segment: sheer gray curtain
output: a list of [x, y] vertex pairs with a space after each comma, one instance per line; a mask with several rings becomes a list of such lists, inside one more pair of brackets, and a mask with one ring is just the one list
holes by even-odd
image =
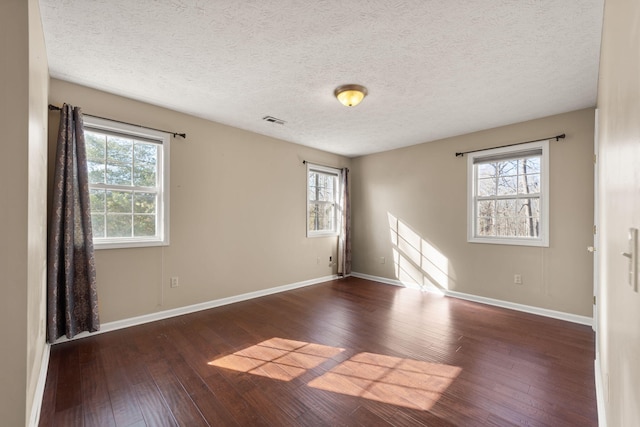
[[341, 171], [341, 180], [340, 205], [342, 209], [341, 212], [341, 227], [338, 245], [338, 273], [344, 277], [351, 275], [351, 219], [350, 206], [349, 183], [349, 169], [343, 168]]
[[65, 334], [69, 339], [83, 331], [97, 331], [99, 327], [98, 304], [96, 282], [96, 274], [91, 226], [87, 164], [81, 108], [64, 104], [60, 114], [60, 123], [58, 136], [53, 187], [53, 201], [51, 215], [48, 248], [47, 297], [47, 338], [50, 343]]

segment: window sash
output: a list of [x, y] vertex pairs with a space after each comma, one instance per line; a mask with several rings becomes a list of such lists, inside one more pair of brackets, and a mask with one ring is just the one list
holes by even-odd
[[[315, 207], [314, 223], [313, 227], [310, 231], [321, 233], [332, 233], [336, 231], [336, 207], [334, 202], [313, 201], [308, 203], [309, 215], [310, 216], [308, 225], [311, 226], [311, 206]], [[325, 216], [323, 214], [321, 217], [320, 212], [326, 212], [328, 207], [330, 211], [329, 223], [331, 224], [331, 228], [321, 228], [320, 219]]]
[[[487, 150], [470, 155], [468, 161], [468, 241], [474, 243], [510, 244], [533, 246], [548, 246], [549, 217], [548, 210], [548, 141], [540, 141], [520, 146]], [[518, 163], [517, 169], [503, 174], [498, 172], [491, 176], [484, 175], [480, 178], [479, 169], [481, 165], [527, 159], [539, 158], [539, 170], [525, 174]], [[525, 176], [535, 179], [532, 193], [526, 193], [520, 180]], [[490, 220], [492, 226], [507, 227], [500, 229], [490, 229], [487, 234], [479, 228], [483, 220]], [[498, 203], [508, 203], [511, 200], [515, 210], [498, 212]], [[480, 214], [480, 205], [484, 203], [483, 208], [487, 208], [487, 202], [494, 202], [490, 216]], [[502, 185], [510, 194], [498, 194], [501, 180], [506, 180], [508, 185]], [[481, 180], [485, 180], [483, 192], [495, 193], [481, 196], [479, 187]], [[526, 205], [534, 200], [533, 211], [521, 211]], [[492, 179], [496, 180], [496, 190], [491, 189]], [[516, 235], [509, 235], [512, 231]], [[524, 188], [529, 189], [528, 184]]]
[[[91, 207], [92, 220], [103, 221], [98, 228], [100, 232], [94, 238], [94, 248], [99, 249], [169, 245], [169, 146], [170, 140], [169, 135], [158, 131], [123, 124], [93, 117], [85, 117], [84, 130], [98, 134], [132, 140], [134, 151], [136, 143], [154, 144], [160, 148], [155, 153], [155, 163], [152, 167], [155, 178], [155, 186], [135, 185], [136, 165], [143, 166], [136, 157], [136, 152], [132, 151], [130, 162], [128, 158], [122, 166], [131, 168], [131, 184], [111, 184], [103, 182], [89, 184], [90, 190], [105, 191], [104, 204], [101, 209], [95, 210]], [[130, 206], [126, 212], [109, 211], [107, 204], [107, 194], [110, 191], [130, 194]], [[117, 217], [121, 217], [122, 232], [129, 235], [109, 236], [109, 219], [113, 220]], [[108, 161], [109, 143], [105, 141], [104, 151], [102, 158], [92, 158], [91, 161], [105, 168], [105, 174], [109, 165], [116, 164]], [[153, 199], [152, 212], [136, 212], [136, 200], [135, 195], [139, 195], [138, 202], [144, 206], [145, 200]], [[140, 196], [145, 193], [147, 197]], [[111, 226], [118, 222], [114, 221]], [[151, 232], [155, 234], [146, 235]]]
[[[306, 187], [307, 197], [307, 226], [307, 237], [328, 236], [334, 236], [338, 234], [338, 202], [340, 182], [340, 171], [336, 169], [307, 163]], [[325, 210], [327, 206], [330, 207], [330, 219], [331, 229], [326, 229], [320, 228], [319, 222], [321, 218], [317, 215], [313, 216], [312, 206], [315, 206], [318, 212]], [[321, 191], [327, 188], [320, 182], [322, 178], [328, 177], [333, 181], [330, 195], [331, 200], [320, 200]], [[310, 175], [315, 173], [315, 182], [311, 182]], [[310, 197], [310, 193], [314, 193], [312, 200]], [[314, 220], [312, 225], [312, 219]]]

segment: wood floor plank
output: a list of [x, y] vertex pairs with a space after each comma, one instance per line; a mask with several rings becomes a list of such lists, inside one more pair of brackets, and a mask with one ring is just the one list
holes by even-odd
[[230, 413], [238, 424], [244, 426], [267, 426], [269, 425], [262, 416], [259, 409], [254, 408], [244, 399], [242, 394], [237, 391], [232, 384], [232, 379], [231, 381], [216, 373], [214, 373], [203, 379], [213, 394], [212, 398], [219, 402], [224, 406], [226, 410]]
[[142, 382], [133, 386], [137, 400], [145, 421], [148, 426], [170, 427], [177, 426], [178, 424], [171, 411], [167, 406], [155, 383], [151, 382]]
[[[396, 427], [413, 427], [417, 426], [438, 427], [455, 427], [461, 423], [455, 423], [453, 419], [444, 418], [430, 412], [416, 411], [405, 408], [401, 408], [391, 405], [381, 405], [365, 404], [369, 411]], [[473, 423], [468, 423], [464, 426], [473, 426]]]
[[96, 360], [92, 360], [91, 362], [80, 364], [81, 392], [83, 401], [83, 405], [99, 404], [103, 402], [108, 402], [110, 398], [107, 386], [107, 381], [100, 363]]
[[90, 401], [90, 403], [83, 405], [84, 409], [84, 425], [87, 427], [115, 427], [116, 425], [110, 401]]
[[194, 369], [184, 359], [174, 360], [171, 364], [171, 369], [178, 380], [200, 412], [205, 420], [211, 425], [218, 425], [233, 426], [238, 424], [228, 410], [217, 399], [213, 399], [211, 390]]
[[42, 409], [41, 426], [113, 425], [130, 427], [191, 425], [250, 426], [366, 426], [525, 426], [597, 426], [593, 365], [594, 335], [590, 327], [354, 278], [346, 278], [160, 321], [52, 346]]
[[328, 424], [339, 421], [340, 419], [339, 415], [351, 412], [353, 408], [359, 405], [357, 397], [345, 396], [340, 394], [318, 389], [310, 387], [299, 387], [296, 391], [296, 395], [304, 405], [310, 409], [307, 411], [312, 413], [323, 420]]
[[[50, 392], [48, 393], [44, 393], [41, 405], [40, 419], [52, 423], [54, 419], [56, 411], [56, 401], [55, 403], [56, 396], [55, 392]], [[50, 354], [45, 386], [45, 390], [56, 390], [57, 384], [58, 371], [60, 359], [58, 356], [59, 352], [53, 355]]]
[[365, 427], [374, 426], [393, 426], [393, 424], [388, 422], [382, 418], [372, 412], [364, 406], [359, 406], [351, 413], [349, 417], [352, 422], [356, 425]]
[[55, 412], [57, 413], [71, 408], [78, 407], [82, 408], [82, 403], [81, 376], [77, 374], [80, 370], [78, 344], [72, 343], [61, 344], [59, 358], [60, 362], [59, 364], [57, 381], [55, 387]]
[[115, 424], [119, 427], [132, 426], [140, 423], [144, 423], [144, 418], [133, 390], [127, 387], [111, 391], [110, 394], [111, 404], [113, 412]]
[[179, 425], [198, 426], [209, 426], [203, 416], [171, 369], [169, 364], [164, 360], [158, 360], [149, 364], [148, 369], [168, 407]]
[[51, 418], [40, 418], [40, 425], [43, 426], [66, 427], [71, 426], [84, 426], [84, 418], [83, 409], [81, 405], [70, 407], [60, 411], [55, 412], [54, 416]]

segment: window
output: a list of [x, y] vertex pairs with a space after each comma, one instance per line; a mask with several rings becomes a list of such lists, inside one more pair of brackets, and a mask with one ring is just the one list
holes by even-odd
[[315, 165], [307, 163], [307, 237], [324, 236], [334, 236], [338, 234], [338, 226], [337, 209], [340, 170], [332, 168]]
[[468, 158], [468, 242], [538, 246], [548, 246], [548, 140], [508, 147], [494, 149], [470, 154]]
[[169, 245], [169, 135], [156, 131], [96, 118], [85, 116], [84, 126], [88, 168], [91, 212], [94, 246], [98, 249]]

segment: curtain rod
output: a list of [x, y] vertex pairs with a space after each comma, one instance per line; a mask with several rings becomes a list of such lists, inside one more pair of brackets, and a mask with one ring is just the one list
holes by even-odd
[[347, 168], [343, 168], [327, 165], [313, 162], [309, 162], [305, 160], [303, 160], [302, 163], [305, 164], [309, 163], [314, 165], [319, 166], [335, 169], [349, 169]]
[[457, 157], [461, 157], [465, 155], [465, 154], [477, 152], [484, 151], [496, 148], [502, 148], [519, 145], [535, 142], [554, 139], [557, 141], [566, 137], [566, 134], [562, 134], [545, 138], [528, 141], [521, 142], [504, 145], [500, 146], [492, 147], [481, 149], [473, 150], [462, 152], [456, 152], [455, 155]]
[[[157, 131], [162, 132], [173, 135], [174, 138], [178, 136], [186, 139], [186, 133], [181, 133], [173, 132], [155, 128], [144, 126], [137, 124], [121, 121], [94, 115], [82, 113], [85, 115], [91, 117], [100, 119], [107, 120], [118, 123]], [[62, 108], [51, 104], [49, 104], [47, 108], [51, 111], [61, 111]]]

